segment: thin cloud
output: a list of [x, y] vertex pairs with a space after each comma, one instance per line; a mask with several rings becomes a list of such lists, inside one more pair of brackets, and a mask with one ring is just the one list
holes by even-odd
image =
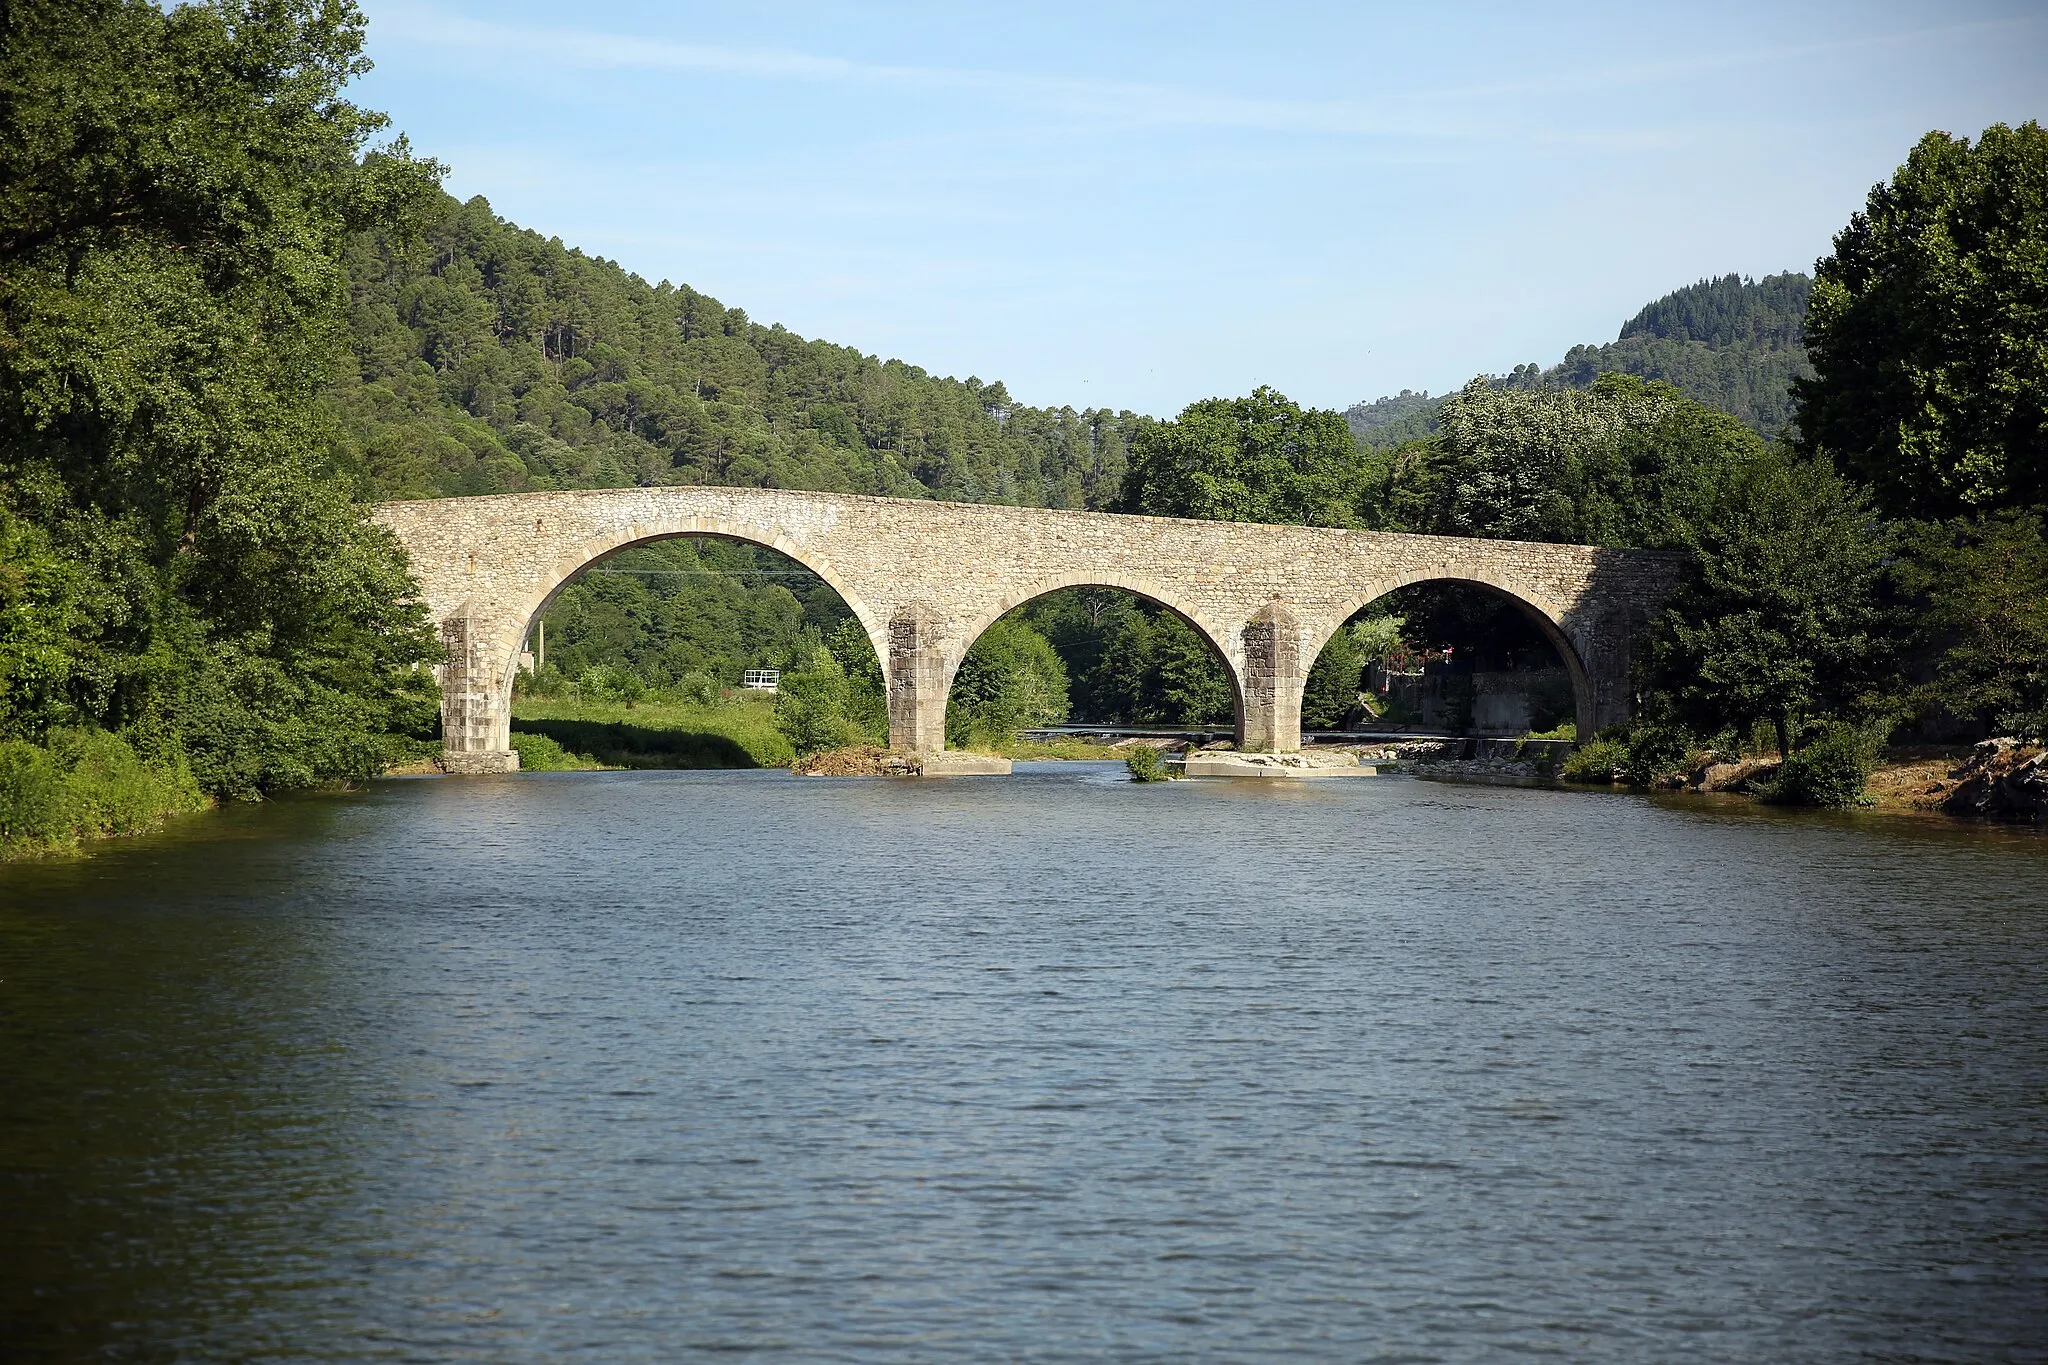
[[[1503, 131], [1462, 118], [1378, 106], [1353, 100], [1315, 101], [1255, 98], [1141, 83], [1093, 81], [969, 69], [865, 63], [780, 49], [743, 49], [581, 29], [535, 27], [454, 16], [423, 7], [395, 5], [379, 14], [376, 36], [477, 51], [490, 50], [603, 69], [700, 72], [919, 91], [960, 93], [1022, 102], [1071, 117], [1155, 127], [1198, 127], [1358, 136], [1489, 138]], [[1655, 135], [1573, 131], [1551, 134], [1527, 127], [1516, 130], [1524, 136], [1572, 141], [1655, 143]]]
[[547, 28], [474, 19], [413, 5], [394, 5], [379, 12], [377, 36], [472, 50], [487, 49], [598, 69], [684, 71], [916, 91], [959, 93], [1020, 102], [1075, 119], [1153, 127], [1188, 127], [1351, 136], [1540, 142], [1642, 148], [1669, 145], [1674, 136], [1664, 129], [1548, 128], [1522, 114], [1512, 121], [1479, 115], [1472, 104], [1497, 99], [1587, 94], [1696, 74], [2040, 26], [2038, 18], [1975, 22], [1853, 37], [1833, 41], [1596, 68], [1533, 80], [1385, 95], [1373, 101], [1276, 99], [1238, 96], [1156, 84], [1084, 80], [972, 69], [867, 63], [783, 49], [726, 47], [575, 28]]

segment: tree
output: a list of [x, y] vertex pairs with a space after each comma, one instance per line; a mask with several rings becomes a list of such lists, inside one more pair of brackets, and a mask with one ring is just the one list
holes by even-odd
[[1890, 540], [1864, 493], [1845, 482], [1823, 463], [1796, 460], [1774, 449], [1734, 469], [1725, 484], [1703, 486], [1681, 526], [1685, 546], [1696, 556], [1697, 572], [1669, 606], [1651, 633], [1648, 673], [1663, 705], [1699, 733], [1746, 732], [1760, 721], [1775, 726], [1781, 751], [1789, 753], [1808, 721], [1819, 718], [1862, 719], [1883, 709], [1891, 630], [1881, 593]]
[[[434, 189], [438, 167], [411, 159], [402, 140], [378, 152], [367, 145], [384, 120], [341, 99], [340, 88], [361, 69], [362, 19], [346, 0], [224, 1], [164, 8], [142, 0], [22, 0], [0, 13], [0, 305], [0, 502], [38, 534], [8, 537], [8, 577], [47, 553], [66, 561], [86, 591], [63, 620], [62, 640], [29, 640], [43, 691], [31, 706], [10, 701], [0, 727], [35, 739], [57, 721], [171, 731], [210, 792], [232, 795], [375, 772], [393, 752], [394, 734], [432, 718], [432, 685], [415, 668], [436, 646], [410, 595], [399, 552], [329, 471], [337, 440], [321, 397], [336, 368], [348, 298], [342, 248], [350, 234], [376, 225], [396, 232]], [[0, 657], [25, 653], [20, 613], [1, 621]]]
[[2040, 736], [2048, 725], [2048, 547], [2039, 518], [2031, 514], [2007, 512], [1983, 519], [1922, 527], [1904, 570], [1908, 586], [1923, 596], [1926, 606], [1920, 617], [1921, 643], [1936, 658], [1936, 678], [1924, 698], [1957, 715], [1974, 717], [1993, 732]]
[[1005, 617], [992, 624], [970, 647], [956, 675], [948, 702], [948, 741], [963, 744], [976, 739], [995, 744], [1008, 744], [1020, 729], [1063, 721], [1068, 713], [1068, 677], [1063, 663], [1047, 639], [1021, 620]]
[[1220, 520], [1337, 526], [1354, 524], [1352, 507], [1358, 463], [1357, 449], [1342, 413], [1302, 408], [1269, 387], [1261, 386], [1246, 398], [1203, 400], [1189, 405], [1175, 420], [1142, 427], [1131, 441], [1130, 460], [1114, 511]]
[[2048, 505], [2048, 276], [2048, 131], [2032, 121], [2015, 128], [1995, 124], [1976, 142], [1934, 131], [1920, 141], [1889, 183], [1877, 185], [1819, 265], [1807, 322], [1807, 343], [1816, 375], [1798, 384], [1800, 441], [1807, 452], [1827, 456], [1846, 474], [1871, 486], [1888, 515], [1935, 520], [1989, 510]]
[[1585, 390], [1502, 387], [1480, 378], [1446, 401], [1439, 415], [1441, 432], [1414, 450], [1400, 449], [1380, 455], [1382, 525], [1444, 534], [1641, 547], [1674, 543], [1671, 503], [1697, 484], [1717, 482], [1730, 464], [1752, 458], [1763, 449], [1762, 439], [1736, 419], [1688, 399], [1667, 384], [1607, 373]]
[[1301, 725], [1313, 729], [1337, 728], [1358, 705], [1361, 676], [1368, 662], [1366, 649], [1359, 631], [1347, 624], [1340, 628], [1318, 654], [1305, 680], [1301, 712]]

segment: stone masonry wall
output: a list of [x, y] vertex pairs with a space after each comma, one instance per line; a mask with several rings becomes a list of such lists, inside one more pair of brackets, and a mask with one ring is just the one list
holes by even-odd
[[509, 696], [519, 648], [531, 622], [570, 577], [606, 555], [636, 543], [677, 535], [720, 535], [768, 545], [813, 570], [838, 591], [867, 630], [889, 681], [891, 744], [914, 752], [943, 749], [945, 695], [969, 644], [1001, 614], [1047, 591], [1086, 584], [1129, 589], [1178, 612], [1207, 637], [1226, 661], [1239, 699], [1239, 736], [1248, 748], [1298, 749], [1302, 678], [1328, 638], [1355, 610], [1396, 587], [1427, 580], [1459, 580], [1495, 589], [1526, 606], [1556, 644], [1574, 685], [1582, 735], [1629, 716], [1630, 640], [1679, 582], [1683, 561], [1667, 554], [1590, 547], [1132, 516], [762, 489], [667, 487], [518, 494], [385, 503], [374, 514], [404, 544], [427, 606], [451, 651], [444, 682], [444, 729], [451, 752], [505, 754], [509, 748]]

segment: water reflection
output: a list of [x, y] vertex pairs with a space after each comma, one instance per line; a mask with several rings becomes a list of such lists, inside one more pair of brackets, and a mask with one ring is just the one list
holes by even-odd
[[1489, 1358], [1522, 1352], [1633, 1359], [2008, 1358], [2048, 1335], [2041, 1112], [2048, 1101], [2048, 843], [2035, 836], [1683, 802], [1374, 780], [1132, 787], [1111, 766], [1041, 765], [1007, 781], [837, 782], [766, 773], [578, 774], [380, 785], [373, 793], [229, 812], [91, 859], [0, 870], [0, 1142], [9, 1235], [0, 1239], [5, 1336], [26, 1359], [215, 1357], [661, 1360], [712, 1347], [811, 1357]]

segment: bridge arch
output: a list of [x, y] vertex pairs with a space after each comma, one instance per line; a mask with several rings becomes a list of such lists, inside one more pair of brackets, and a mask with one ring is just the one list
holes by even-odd
[[[1597, 699], [1582, 653], [1566, 627], [1564, 611], [1540, 590], [1482, 566], [1466, 564], [1419, 567], [1378, 577], [1350, 598], [1340, 614], [1326, 614], [1303, 629], [1303, 660], [1313, 662], [1332, 638], [1359, 610], [1399, 589], [1423, 583], [1448, 583], [1474, 588], [1516, 607], [1536, 626], [1561, 659], [1571, 685], [1577, 730], [1582, 738], [1590, 738], [1596, 729]], [[1305, 667], [1297, 684], [1297, 696], [1307, 680]]]
[[564, 547], [515, 606], [509, 651], [502, 650], [497, 669], [504, 696], [509, 696], [517, 671], [520, 648], [532, 626], [575, 577], [621, 551], [683, 537], [709, 537], [743, 542], [776, 551], [818, 577], [839, 596], [860, 623], [879, 659], [887, 659], [887, 621], [875, 612], [827, 557], [776, 530], [742, 525], [721, 517], [694, 515], [650, 525], [634, 524]]
[[1009, 612], [1052, 593], [1078, 588], [1101, 588], [1127, 592], [1175, 616], [1197, 633], [1220, 661], [1229, 684], [1236, 727], [1242, 737], [1245, 713], [1242, 641], [1207, 618], [1200, 607], [1146, 575], [1093, 568], [1042, 576], [1007, 591], [966, 618], [941, 655], [937, 691], [938, 706], [944, 707], [967, 653], [986, 631]]

